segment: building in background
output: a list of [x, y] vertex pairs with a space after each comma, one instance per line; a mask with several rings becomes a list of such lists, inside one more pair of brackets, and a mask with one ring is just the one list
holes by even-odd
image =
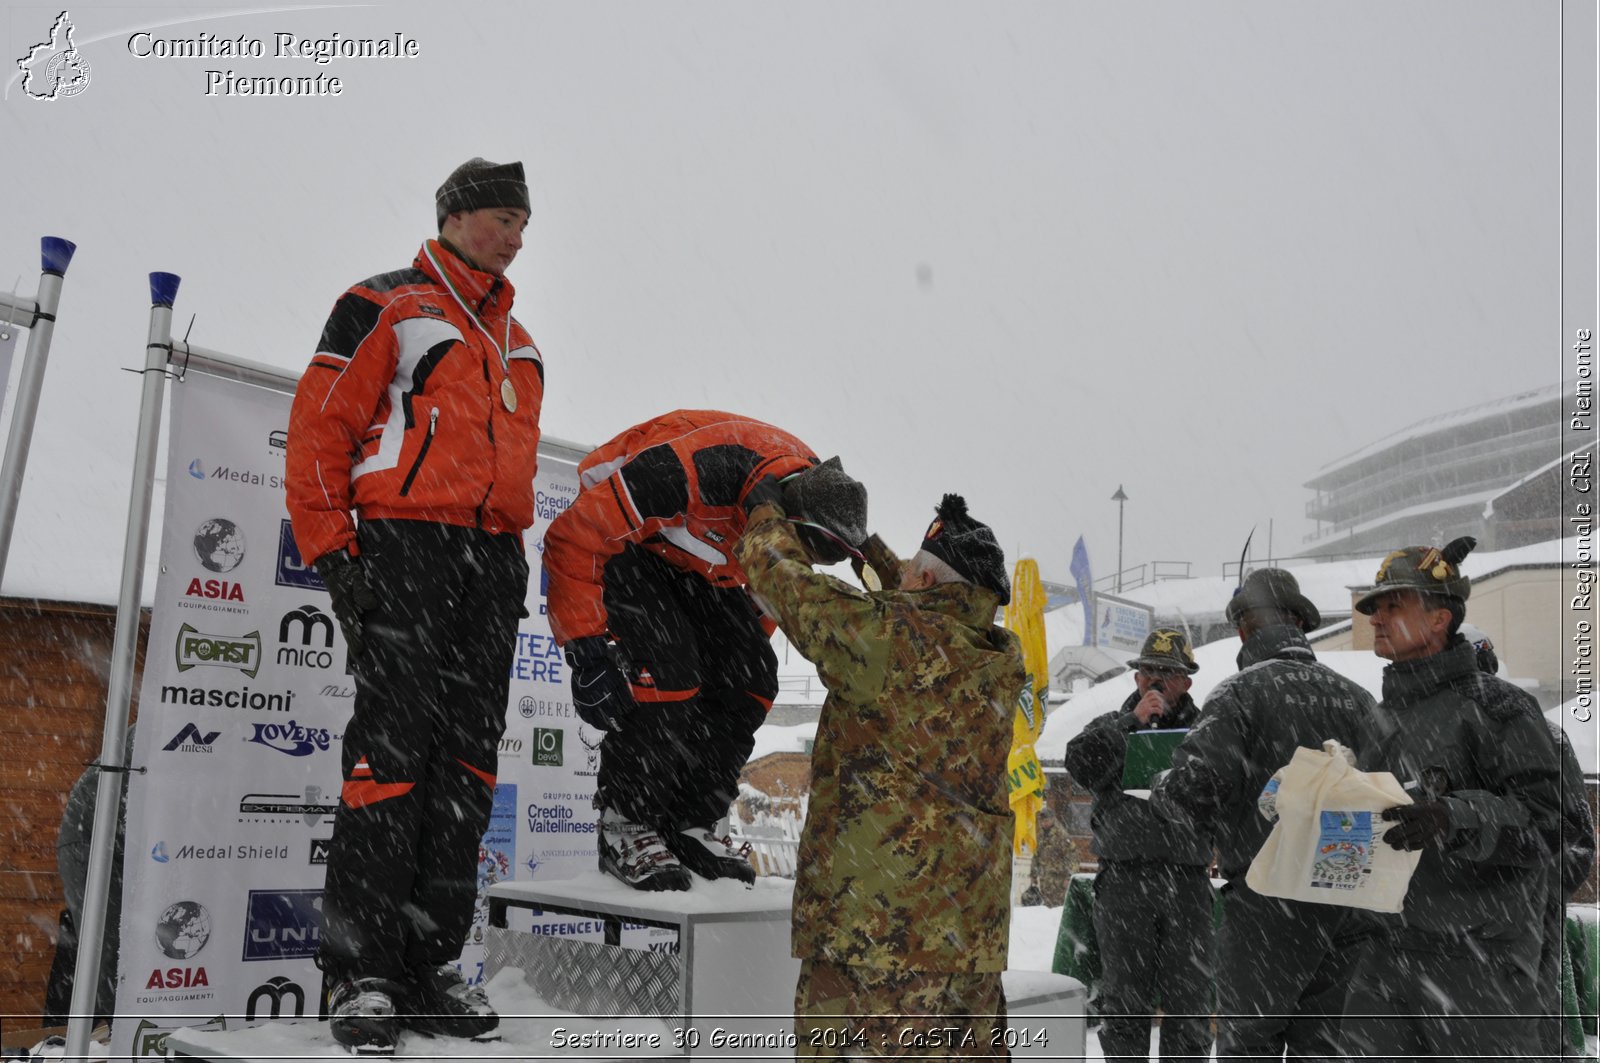
[[1560, 493], [1566, 460], [1562, 454], [1563, 388], [1559, 383], [1421, 420], [1328, 465], [1304, 486], [1316, 493], [1306, 504], [1305, 515], [1317, 523], [1302, 556], [1323, 558], [1379, 553], [1405, 543], [1442, 543], [1461, 535], [1475, 535], [1482, 549], [1498, 550], [1561, 537]]

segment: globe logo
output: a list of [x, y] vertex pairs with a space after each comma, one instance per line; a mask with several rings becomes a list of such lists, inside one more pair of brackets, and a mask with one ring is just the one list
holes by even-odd
[[217, 573], [225, 573], [231, 571], [241, 563], [245, 554], [245, 539], [243, 534], [232, 521], [220, 517], [206, 520], [197, 529], [193, 538], [193, 546], [198, 560], [207, 570]]
[[211, 930], [210, 916], [206, 908], [196, 902], [184, 900], [173, 904], [162, 913], [158, 922], [155, 936], [158, 945], [166, 956], [178, 960], [187, 960], [198, 954], [208, 941]]

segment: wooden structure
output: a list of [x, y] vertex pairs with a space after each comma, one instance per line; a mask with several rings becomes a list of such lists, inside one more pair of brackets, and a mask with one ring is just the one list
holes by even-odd
[[[0, 971], [0, 1023], [19, 1028], [39, 1026], [63, 898], [56, 863], [56, 838], [68, 792], [86, 765], [99, 757], [116, 614], [114, 606], [0, 598], [0, 806], [0, 940], [8, 944], [15, 961]], [[148, 616], [141, 625], [136, 677], [142, 669]]]

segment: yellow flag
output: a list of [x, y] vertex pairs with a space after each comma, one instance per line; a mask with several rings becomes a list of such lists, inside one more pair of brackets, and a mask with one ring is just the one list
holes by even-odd
[[1014, 714], [1012, 747], [1009, 755], [1007, 780], [1010, 804], [1015, 816], [1014, 854], [1037, 853], [1036, 817], [1043, 804], [1045, 780], [1034, 746], [1043, 727], [1048, 689], [1048, 655], [1044, 626], [1045, 593], [1039, 577], [1037, 563], [1032, 559], [1021, 559], [1016, 564], [1012, 581], [1012, 597], [1004, 612], [1004, 625], [1020, 637], [1028, 682]]

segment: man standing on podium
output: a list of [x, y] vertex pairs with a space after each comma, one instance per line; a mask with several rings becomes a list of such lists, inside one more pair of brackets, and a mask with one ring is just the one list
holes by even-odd
[[287, 456], [287, 502], [297, 546], [327, 585], [356, 686], [354, 712], [343, 737], [342, 790], [328, 860], [319, 952], [334, 1039], [360, 1053], [392, 1053], [400, 1028], [467, 1038], [487, 1036], [499, 1023], [481, 986], [466, 984], [456, 966], [475, 909], [478, 847], [489, 820], [516, 636], [529, 578], [521, 533], [531, 524], [544, 372], [541, 354], [511, 312], [514, 292], [503, 274], [520, 250], [530, 206], [523, 165], [473, 158], [456, 169], [436, 192], [437, 239], [425, 240], [410, 267], [359, 281], [336, 302], [291, 406]]

